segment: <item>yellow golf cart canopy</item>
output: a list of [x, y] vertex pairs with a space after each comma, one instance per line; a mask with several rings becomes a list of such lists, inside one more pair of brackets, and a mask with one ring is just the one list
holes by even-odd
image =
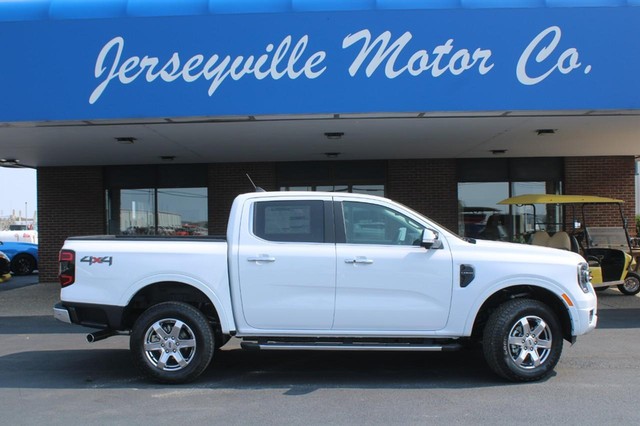
[[520, 205], [543, 204], [612, 204], [610, 203], [621, 204], [625, 202], [623, 200], [596, 196], [576, 195], [537, 194], [527, 194], [508, 198], [496, 203], [503, 205]]

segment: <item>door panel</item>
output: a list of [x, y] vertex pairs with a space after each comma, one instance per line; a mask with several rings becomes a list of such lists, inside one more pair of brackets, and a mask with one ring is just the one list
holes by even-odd
[[333, 242], [326, 243], [325, 224], [327, 215], [331, 213], [331, 209], [326, 209], [322, 201], [284, 201], [257, 202], [251, 212], [253, 219], [251, 232], [241, 232], [238, 262], [241, 298], [245, 321], [252, 327], [260, 329], [331, 329], [335, 302], [335, 246]]
[[445, 240], [441, 249], [426, 249], [414, 244], [416, 232], [421, 232], [421, 225], [396, 211], [384, 211], [390, 207], [376, 206], [369, 208], [366, 204], [344, 201], [343, 206], [347, 243], [337, 245], [337, 273], [336, 306], [334, 330], [360, 330], [409, 331], [436, 330], [444, 328], [448, 319], [453, 281], [452, 270], [452, 258]]

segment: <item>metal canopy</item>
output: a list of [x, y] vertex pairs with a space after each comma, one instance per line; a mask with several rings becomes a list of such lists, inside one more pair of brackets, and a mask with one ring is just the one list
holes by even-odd
[[582, 195], [567, 195], [545, 194], [527, 194], [513, 197], [502, 200], [497, 204], [506, 205], [518, 205], [541, 204], [612, 204], [610, 203], [621, 204], [625, 202], [623, 200], [596, 196]]
[[528, 9], [549, 8], [633, 7], [640, 6], [640, 0], [242, 0], [105, 0], [2, 0], [0, 4], [0, 22], [20, 21], [98, 19], [122, 17], [195, 16], [222, 14], [265, 14], [299, 12], [324, 12], [390, 10], [477, 9], [503, 9], [524, 8]]

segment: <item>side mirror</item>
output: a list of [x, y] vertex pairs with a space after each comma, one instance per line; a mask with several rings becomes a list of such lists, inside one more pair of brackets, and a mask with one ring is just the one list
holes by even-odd
[[443, 247], [442, 243], [439, 239], [437, 232], [430, 229], [425, 229], [423, 232], [421, 242], [421, 246], [427, 249], [439, 249]]

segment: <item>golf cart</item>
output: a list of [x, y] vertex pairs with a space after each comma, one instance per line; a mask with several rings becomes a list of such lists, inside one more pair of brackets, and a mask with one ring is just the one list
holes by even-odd
[[[593, 196], [541, 194], [528, 194], [512, 197], [501, 201], [497, 204], [516, 206], [531, 206], [533, 210], [533, 217], [537, 218], [534, 205], [560, 205], [570, 207], [572, 212], [564, 212], [564, 218], [573, 218], [569, 227], [564, 220], [561, 230], [550, 235], [546, 230], [551, 225], [534, 221], [532, 230], [525, 230], [531, 244], [570, 250], [581, 254], [589, 264], [593, 287], [597, 290], [603, 290], [615, 284], [624, 295], [634, 295], [640, 293], [640, 276], [637, 272], [635, 256], [640, 255], [640, 250], [634, 252], [627, 228], [627, 223], [622, 210], [623, 200]], [[591, 205], [608, 205], [618, 208], [622, 225], [614, 227], [588, 227], [585, 211]]]

